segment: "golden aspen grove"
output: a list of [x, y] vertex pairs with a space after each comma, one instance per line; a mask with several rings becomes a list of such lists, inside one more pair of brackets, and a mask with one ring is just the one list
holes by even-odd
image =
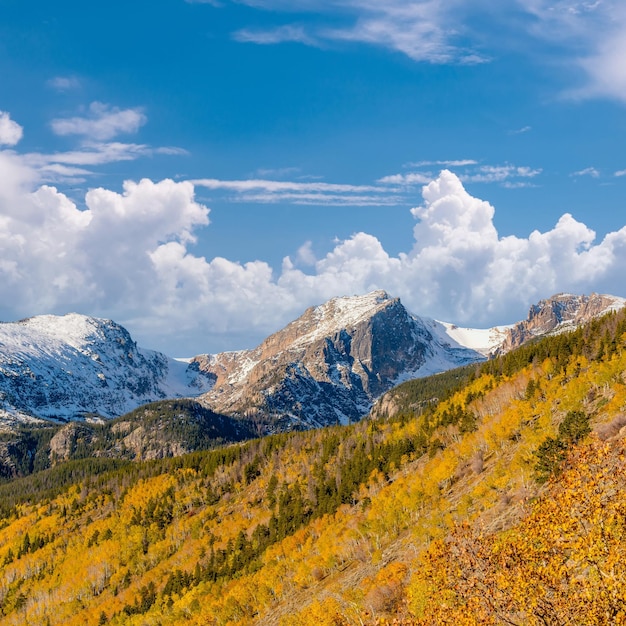
[[0, 485], [0, 625], [237, 625], [316, 626], [408, 624], [579, 625], [626, 624], [626, 314], [613, 313], [574, 331], [543, 339], [484, 363], [405, 384], [391, 391], [396, 409], [391, 415], [377, 412], [353, 425], [275, 435], [178, 457], [147, 461], [93, 458], [74, 460]]

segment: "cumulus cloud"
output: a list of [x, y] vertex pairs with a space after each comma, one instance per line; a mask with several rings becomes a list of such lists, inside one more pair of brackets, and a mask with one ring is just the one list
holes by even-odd
[[[267, 311], [273, 321], [267, 325], [273, 330], [299, 313], [306, 305], [322, 301], [335, 295], [360, 293], [381, 287], [400, 296], [408, 307], [415, 312], [461, 323], [487, 326], [515, 321], [524, 315], [530, 303], [559, 291], [587, 292], [601, 290], [616, 293], [621, 291], [620, 267], [626, 260], [626, 228], [608, 235], [600, 242], [595, 242], [595, 233], [568, 214], [563, 215], [551, 230], [543, 233], [534, 230], [527, 238], [499, 235], [493, 221], [495, 210], [489, 203], [471, 196], [455, 174], [445, 171], [423, 188], [423, 203], [411, 211], [415, 220], [413, 249], [397, 256], [390, 256], [377, 238], [367, 233], [357, 233], [347, 240], [338, 242], [332, 251], [316, 261], [312, 270], [304, 272], [286, 258], [279, 276], [273, 277], [263, 265], [239, 266], [228, 275], [244, 277], [249, 285], [253, 273], [260, 289], [256, 301], [262, 311]], [[279, 312], [272, 312], [267, 299], [274, 299], [285, 308]], [[306, 244], [299, 252], [297, 262], [308, 258], [310, 249]], [[223, 272], [230, 264], [222, 259], [220, 268]]]
[[311, 241], [307, 241], [298, 249], [297, 256], [297, 260], [305, 265], [314, 266], [316, 262], [316, 257], [313, 251]]
[[14, 146], [20, 141], [23, 135], [23, 128], [17, 123], [11, 119], [8, 113], [0, 111], [0, 145]]
[[[594, 231], [565, 213], [548, 232], [533, 231], [526, 237], [502, 236], [495, 230], [493, 205], [470, 195], [457, 175], [445, 169], [422, 189], [422, 203], [407, 213], [407, 228], [413, 227], [414, 245], [403, 253], [390, 255], [376, 236], [361, 231], [335, 244], [330, 252], [317, 258], [310, 243], [304, 242], [293, 261], [288, 256], [278, 270], [262, 260], [242, 264], [223, 258], [194, 254], [194, 242], [203, 228], [209, 227], [209, 208], [195, 200], [195, 184], [170, 180], [127, 182], [120, 192], [99, 188], [89, 190], [80, 206], [52, 186], [41, 185], [37, 167], [12, 151], [0, 151], [0, 319], [13, 319], [39, 313], [64, 313], [70, 310], [107, 317], [125, 324], [143, 345], [163, 349], [179, 356], [253, 345], [292, 319], [308, 306], [338, 295], [358, 294], [381, 288], [401, 297], [407, 307], [417, 313], [459, 323], [486, 326], [516, 321], [524, 316], [529, 304], [559, 291], [585, 292], [602, 291], [621, 294], [626, 253], [626, 227], [597, 241]], [[360, 186], [307, 182], [304, 191], [287, 182], [265, 181], [242, 185], [248, 191], [348, 194]], [[216, 182], [208, 185], [238, 191], [238, 181]], [[63, 167], [80, 169], [80, 164], [67, 162]]]
[[14, 159], [0, 159], [0, 175], [22, 172], [21, 181], [0, 195], [0, 246], [4, 252], [0, 267], [4, 320], [12, 313], [19, 316], [42, 312], [63, 312], [74, 309], [125, 317], [143, 301], [148, 308], [158, 294], [154, 291], [156, 275], [150, 255], [158, 252], [160, 247], [175, 244], [186, 246], [194, 242], [194, 228], [208, 223], [208, 209], [194, 201], [192, 184], [164, 180], [157, 184], [145, 179], [137, 183], [126, 182], [122, 194], [100, 188], [89, 191], [85, 197], [85, 209], [81, 210], [69, 199], [53, 187], [44, 185], [30, 191], [28, 170]]
[[122, 133], [135, 133], [148, 119], [140, 108], [122, 109], [98, 102], [93, 102], [90, 106], [86, 116], [77, 116], [69, 118], [60, 118], [52, 121], [51, 126], [54, 133], [61, 136], [70, 135], [80, 135], [94, 140], [105, 141], [113, 138]]

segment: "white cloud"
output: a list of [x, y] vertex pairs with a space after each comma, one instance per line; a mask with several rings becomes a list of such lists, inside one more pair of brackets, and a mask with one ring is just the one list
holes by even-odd
[[[267, 294], [285, 306], [281, 313], [271, 317], [274, 321], [268, 328], [275, 329], [303, 310], [306, 305], [322, 301], [334, 295], [362, 293], [379, 287], [401, 297], [407, 306], [415, 312], [453, 321], [486, 326], [515, 321], [524, 315], [530, 303], [559, 291], [587, 292], [602, 290], [619, 294], [622, 289], [619, 266], [626, 261], [626, 228], [609, 235], [601, 242], [595, 244], [595, 233], [566, 213], [548, 232], [534, 231], [526, 238], [499, 235], [493, 222], [495, 210], [491, 205], [468, 194], [459, 178], [445, 170], [423, 190], [424, 204], [411, 211], [418, 222], [414, 229], [415, 243], [413, 249], [396, 257], [390, 256], [376, 237], [360, 232], [349, 239], [338, 242], [333, 250], [315, 263], [314, 270], [308, 273], [298, 269], [286, 258], [279, 277], [268, 279], [256, 297], [265, 304]], [[238, 268], [237, 272], [260, 272], [259, 267]], [[309, 248], [306, 243], [296, 259], [301, 262], [302, 251], [308, 256]]]
[[620, 0], [583, 1], [575, 0], [563, 0], [556, 2], [549, 0], [520, 0], [523, 9], [535, 17], [534, 35], [552, 44], [557, 43], [568, 58], [568, 64], [583, 71], [584, 79], [582, 86], [570, 89], [569, 94], [574, 97], [607, 97], [626, 101], [626, 68], [623, 62], [626, 52], [626, 5]]
[[405, 199], [393, 194], [395, 189], [383, 186], [341, 184], [320, 182], [284, 181], [261, 179], [235, 180], [205, 179], [198, 179], [190, 181], [196, 185], [212, 190], [221, 190], [230, 191], [234, 193], [230, 200], [240, 202], [253, 202], [265, 204], [284, 202], [303, 205], [320, 204], [339, 206], [349, 205], [358, 206], [396, 205], [402, 203]]
[[317, 260], [312, 248], [312, 241], [307, 241], [298, 249], [297, 256], [297, 260], [302, 264], [310, 266], [314, 266]]
[[471, 159], [458, 159], [456, 160], [449, 160], [423, 161], [408, 163], [406, 167], [414, 167], [433, 166], [433, 165], [447, 168], [452, 167], [461, 167], [473, 165], [477, 165], [478, 161]]
[[[15, 186], [0, 196], [0, 246], [3, 251], [3, 262], [0, 268], [4, 318], [28, 315], [40, 312], [65, 312], [75, 310], [122, 318], [140, 308], [145, 314], [160, 296], [154, 285], [158, 282], [151, 256], [158, 253], [160, 248], [172, 244], [187, 246], [194, 242], [194, 228], [208, 224], [208, 209], [193, 200], [193, 185], [165, 180], [158, 183], [143, 180], [138, 183], [126, 182], [122, 194], [100, 188], [89, 191], [85, 197], [86, 210], [81, 210], [69, 199], [53, 187], [42, 186], [30, 191], [29, 180], [24, 179], [24, 184]], [[0, 160], [0, 171], [3, 181], [8, 167], [20, 171], [20, 162], [10, 158], [9, 163]]]
[[152, 150], [153, 154], [158, 154], [176, 156], [187, 156], [190, 154], [188, 150], [181, 148], [173, 146], [165, 146], [163, 147], [159, 147]]
[[432, 180], [433, 176], [431, 173], [415, 172], [405, 174], [399, 174], [389, 175], [381, 178], [377, 181], [382, 184], [395, 184], [405, 186], [407, 185], [426, 184]]
[[80, 88], [80, 82], [77, 77], [71, 76], [57, 76], [47, 81], [48, 86], [56, 91], [60, 92], [64, 92], [74, 90]]
[[302, 26], [294, 25], [285, 25], [269, 30], [262, 30], [242, 29], [234, 33], [233, 37], [236, 41], [254, 43], [264, 45], [268, 45], [280, 43], [291, 42], [301, 43], [306, 45], [313, 46], [319, 45], [318, 41], [306, 32]]
[[509, 181], [516, 178], [526, 179], [538, 176], [542, 170], [525, 166], [515, 166], [511, 165], [497, 166], [484, 165], [479, 167], [473, 172], [464, 174], [459, 177], [465, 182], [475, 182], [488, 183]]
[[44, 153], [25, 153], [19, 157], [24, 164], [32, 168], [38, 173], [40, 182], [56, 183], [63, 182], [84, 182], [87, 177], [95, 175], [94, 171], [86, 168], [112, 163], [130, 161], [157, 154], [162, 155], [180, 156], [189, 154], [186, 150], [174, 147], [161, 147], [153, 148], [145, 144], [114, 142], [82, 142], [79, 149], [48, 154]]
[[599, 45], [596, 51], [581, 62], [581, 66], [589, 75], [590, 81], [586, 88], [581, 91], [582, 95], [597, 96], [606, 96], [626, 101], [626, 67], [624, 63], [626, 56], [626, 20]]
[[269, 177], [276, 178], [281, 178], [294, 175], [299, 174], [301, 170], [297, 167], [287, 167], [283, 168], [278, 168], [274, 169], [270, 168], [261, 168], [255, 171], [254, 176], [260, 178], [265, 179]]
[[390, 0], [384, 3], [363, 0], [341, 3], [358, 12], [358, 19], [353, 26], [325, 30], [325, 35], [330, 39], [359, 42], [382, 46], [398, 51], [416, 61], [427, 61], [433, 63], [448, 63], [452, 62], [471, 63], [483, 62], [487, 59], [474, 50], [467, 49], [459, 43], [460, 35], [464, 30], [463, 19], [466, 12], [462, 2], [454, 0], [444, 3], [434, 0], [415, 0], [408, 2], [400, 0]]
[[150, 147], [144, 144], [120, 143], [121, 142], [99, 143], [90, 142], [82, 144], [81, 149], [77, 150], [48, 154], [42, 153], [28, 153], [24, 155], [24, 160], [31, 165], [36, 166], [48, 163], [57, 163], [88, 166], [99, 165], [114, 162], [133, 160], [141, 156], [146, 156], [152, 153]]
[[14, 146], [20, 141], [23, 135], [23, 128], [17, 123], [11, 119], [8, 113], [0, 111], [0, 145]]
[[615, 172], [614, 175], [615, 177], [619, 177], [626, 176], [626, 169], [622, 170], [620, 170]]
[[[417, 62], [444, 63], [480, 63], [510, 52], [524, 50], [544, 67], [551, 66], [563, 77], [565, 68], [572, 85], [567, 92], [574, 97], [607, 97], [626, 101], [626, 65], [622, 62], [626, 55], [626, 6], [622, 0], [598, 0], [593, 2], [577, 0], [507, 0], [497, 3], [487, 0], [390, 0], [384, 2], [372, 0], [302, 0], [296, 3], [279, 0], [236, 0], [240, 3], [275, 14], [302, 15], [302, 23], [259, 28], [245, 27], [234, 34], [235, 40], [268, 45], [289, 42], [298, 42], [312, 46], [335, 45], [339, 42], [353, 42], [383, 47], [403, 54]], [[527, 132], [530, 128], [524, 127], [511, 133]], [[546, 45], [536, 46], [537, 40]]]
[[[626, 226], [596, 242], [595, 232], [565, 213], [550, 230], [521, 237], [499, 235], [494, 224], [494, 206], [467, 193], [460, 175], [444, 170], [422, 187], [423, 203], [407, 213], [407, 229], [414, 217], [412, 248], [392, 257], [374, 235], [361, 232], [335, 243], [332, 250], [318, 259], [308, 241], [278, 271], [262, 260], [243, 264], [223, 258], [194, 254], [194, 244], [200, 230], [209, 225], [209, 209], [195, 200], [195, 186], [232, 193], [236, 198], [299, 203], [373, 204], [402, 203], [415, 187], [399, 191], [388, 185], [352, 185], [317, 181], [233, 180], [205, 179], [189, 182], [153, 181], [126, 182], [121, 193], [98, 187], [88, 192], [80, 206], [53, 187], [40, 184], [44, 179], [74, 179], [91, 175], [89, 167], [150, 153], [148, 145], [112, 143], [87, 143], [80, 150], [52, 155], [0, 150], [0, 319], [15, 319], [39, 313], [76, 311], [112, 318], [127, 325], [142, 344], [180, 355], [251, 345], [297, 316], [307, 307], [333, 296], [360, 293], [382, 288], [400, 297], [411, 311], [459, 323], [486, 326], [519, 320], [530, 303], [559, 291], [623, 293], [623, 268], [626, 264]], [[540, 170], [515, 165], [491, 166], [466, 160], [457, 162], [469, 180], [513, 184], [535, 179]]]
[[[442, 162], [441, 161], [424, 161], [413, 164], [416, 166], [437, 164], [438, 165], [444, 164], [455, 169], [463, 182], [480, 183], [498, 183], [507, 188], [517, 188], [530, 186], [529, 180], [534, 178], [541, 174], [542, 170], [526, 166], [502, 165], [479, 165], [476, 160], [462, 160]], [[392, 184], [409, 188], [415, 185], [428, 184], [438, 175], [430, 171], [416, 171], [408, 173], [388, 175], [377, 181], [382, 184]]]
[[588, 176], [594, 178], [599, 178], [600, 174], [599, 170], [594, 167], [587, 167], [587, 168], [577, 171], [571, 174], [571, 176], [578, 177]]
[[81, 135], [97, 141], [105, 141], [113, 138], [122, 133], [135, 133], [148, 119], [140, 108], [128, 109], [122, 109], [98, 102], [94, 102], [89, 106], [88, 116], [78, 116], [70, 118], [61, 118], [53, 120], [51, 124], [52, 130], [58, 135]]
[[313, 192], [345, 192], [384, 191], [380, 188], [375, 186], [365, 185], [340, 184], [319, 182], [301, 182], [281, 181], [260, 179], [238, 180], [200, 179], [191, 181], [196, 185], [212, 189], [223, 189], [241, 192], [245, 192], [255, 190], [261, 190], [269, 192], [301, 191], [306, 192], [312, 191]]
[[[365, 43], [388, 48], [402, 53], [415, 60], [436, 63], [458, 62], [463, 63], [477, 63], [485, 60], [482, 54], [465, 46], [462, 40], [465, 29], [466, 3], [462, 0], [450, 0], [445, 3], [434, 0], [388, 0], [384, 3], [371, 0], [303, 0], [295, 5], [282, 0], [242, 0], [243, 4], [273, 12], [301, 13], [309, 19], [314, 14], [318, 19], [297, 24], [290, 24], [267, 28], [244, 28], [233, 34], [237, 41], [265, 44], [296, 42], [319, 47], [325, 43], [340, 42]], [[337, 18], [345, 23], [337, 27]]]
[[115, 142], [109, 143], [90, 143], [84, 143], [81, 149], [71, 151], [48, 154], [42, 153], [26, 153], [17, 157], [36, 174], [40, 183], [52, 183], [69, 182], [80, 183], [85, 181], [87, 177], [93, 176], [96, 172], [86, 168], [110, 163], [134, 160], [144, 156], [149, 156], [157, 151], [144, 144], [128, 144]]
[[238, 196], [237, 201], [242, 202], [265, 204], [282, 203], [288, 203], [298, 205], [308, 205], [349, 206], [394, 206], [405, 203], [406, 199], [403, 197], [395, 195], [341, 195], [326, 193], [261, 193], [251, 194], [248, 193]]

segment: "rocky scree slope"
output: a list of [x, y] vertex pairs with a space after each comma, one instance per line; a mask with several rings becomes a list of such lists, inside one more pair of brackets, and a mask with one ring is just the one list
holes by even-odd
[[0, 323], [0, 423], [8, 425], [40, 420], [71, 420], [92, 417], [112, 418], [128, 412], [140, 405], [159, 399], [198, 395], [210, 388], [215, 378], [198, 371], [197, 365], [179, 362], [160, 353], [139, 348], [125, 329], [112, 321], [75, 314], [62, 316], [43, 315], [12, 323]]
[[397, 298], [392, 298], [382, 290], [363, 296], [335, 298], [322, 305], [307, 309], [303, 315], [264, 341], [254, 350], [197, 356], [193, 360], [200, 370], [216, 377], [215, 386], [199, 399], [217, 412], [262, 420], [272, 430], [315, 427], [357, 420], [366, 415], [375, 399], [401, 380], [427, 375], [485, 359], [477, 350], [462, 346], [451, 337], [441, 323], [410, 314]]

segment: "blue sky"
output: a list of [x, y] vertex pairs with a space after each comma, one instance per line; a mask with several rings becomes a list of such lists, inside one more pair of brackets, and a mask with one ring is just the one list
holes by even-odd
[[251, 347], [312, 305], [333, 297], [382, 288], [397, 296], [415, 313], [461, 324], [484, 327], [522, 319], [531, 303], [560, 291], [626, 293], [622, 283], [626, 258], [626, 9], [620, 1], [487, 0], [324, 0], [241, 0], [84, 3], [0, 0], [0, 318], [8, 321], [35, 314], [77, 312], [112, 318], [126, 325], [141, 345], [180, 355]]

